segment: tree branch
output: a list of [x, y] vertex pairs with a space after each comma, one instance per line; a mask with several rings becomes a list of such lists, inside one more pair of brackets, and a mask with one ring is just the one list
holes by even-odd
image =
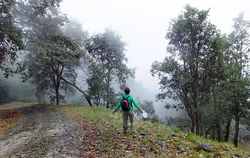
[[83, 90], [73, 83], [72, 83], [64, 78], [62, 76], [61, 78], [62, 80], [76, 89], [81, 93], [82, 93], [85, 98], [90, 106], [92, 106], [91, 97]]

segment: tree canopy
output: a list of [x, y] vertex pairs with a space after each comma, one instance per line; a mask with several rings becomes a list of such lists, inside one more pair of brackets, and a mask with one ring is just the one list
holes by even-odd
[[245, 114], [249, 112], [249, 103], [246, 101], [249, 96], [249, 78], [248, 73], [245, 72], [248, 61], [248, 37], [249, 39], [248, 28], [249, 24], [241, 16], [235, 21], [234, 30], [229, 36], [221, 35], [220, 31], [208, 20], [209, 10], [200, 10], [186, 5], [185, 11], [170, 24], [170, 28], [166, 36], [168, 43], [167, 50], [169, 54], [162, 62], [154, 62], [151, 71], [153, 76], [157, 76], [160, 80], [161, 92], [158, 96], [159, 99], [163, 99], [168, 98], [176, 100], [178, 105], [172, 104], [171, 106], [175, 108], [184, 108], [188, 115], [191, 121], [191, 131], [201, 135], [210, 136], [220, 141], [229, 139], [230, 126], [233, 118], [235, 122], [235, 135], [234, 142], [236, 146], [238, 142], [239, 118], [242, 117], [241, 112]]

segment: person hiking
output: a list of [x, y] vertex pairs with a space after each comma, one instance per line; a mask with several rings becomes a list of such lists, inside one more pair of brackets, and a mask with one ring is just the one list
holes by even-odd
[[130, 90], [127, 86], [124, 90], [124, 94], [121, 97], [119, 101], [116, 105], [113, 112], [114, 113], [120, 109], [122, 110], [123, 120], [123, 130], [124, 134], [126, 134], [128, 129], [128, 119], [130, 123], [130, 128], [131, 132], [133, 130], [133, 126], [134, 116], [133, 111], [138, 109], [142, 114], [143, 112], [139, 105], [130, 94]]

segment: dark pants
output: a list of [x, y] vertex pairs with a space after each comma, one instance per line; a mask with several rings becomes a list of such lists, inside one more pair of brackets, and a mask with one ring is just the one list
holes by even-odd
[[128, 129], [128, 119], [130, 122], [130, 128], [132, 131], [133, 127], [133, 120], [134, 114], [131, 112], [125, 112], [124, 110], [123, 115], [123, 129], [124, 133], [126, 133]]

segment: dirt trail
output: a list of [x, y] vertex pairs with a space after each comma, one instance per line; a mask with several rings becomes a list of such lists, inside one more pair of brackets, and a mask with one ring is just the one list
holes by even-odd
[[82, 143], [81, 137], [82, 138], [81, 134], [84, 132], [80, 128], [78, 123], [65, 117], [65, 115], [56, 108], [47, 107], [38, 105], [36, 106], [24, 108], [18, 111], [22, 113], [22, 117], [18, 121], [15, 128], [11, 129], [6, 136], [0, 138], [0, 158], [76, 158], [80, 157], [80, 151], [82, 150], [81, 141]]

